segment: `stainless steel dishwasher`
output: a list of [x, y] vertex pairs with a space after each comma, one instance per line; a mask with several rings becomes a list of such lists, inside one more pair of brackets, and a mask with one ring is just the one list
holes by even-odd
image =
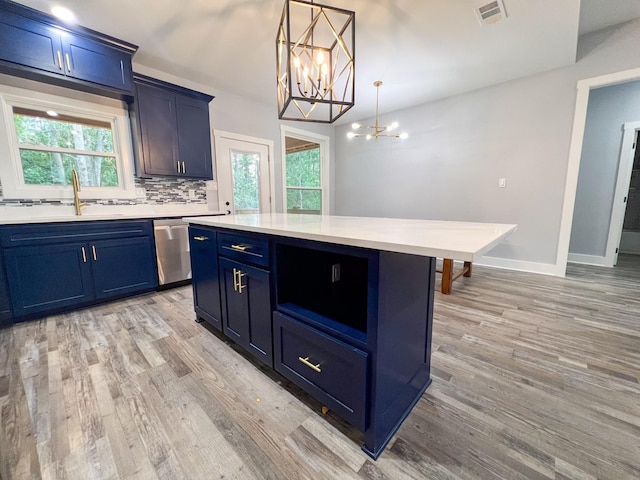
[[179, 219], [162, 219], [153, 221], [155, 240], [158, 271], [159, 283], [160, 287], [176, 284], [186, 284], [191, 277], [191, 271], [188, 228], [188, 224]]

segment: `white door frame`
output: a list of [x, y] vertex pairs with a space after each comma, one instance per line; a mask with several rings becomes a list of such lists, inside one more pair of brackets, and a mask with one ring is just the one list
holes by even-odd
[[[260, 145], [268, 148], [269, 178], [270, 199], [269, 206], [269, 211], [275, 214], [275, 185], [274, 152], [274, 142], [270, 140], [219, 130], [213, 130], [214, 138], [216, 162], [216, 179], [219, 180], [219, 175], [218, 170], [220, 163], [218, 159], [224, 155], [220, 147], [222, 138]], [[223, 204], [220, 192], [221, 186], [218, 181], [218, 204], [220, 210], [227, 210]]]
[[585, 128], [590, 90], [601, 87], [618, 84], [640, 79], [640, 68], [615, 73], [582, 80], [578, 82], [576, 103], [567, 170], [565, 189], [555, 269], [555, 275], [565, 277], [566, 271], [575, 201]]
[[320, 144], [320, 158], [321, 178], [322, 200], [322, 215], [328, 215], [330, 206], [330, 137], [316, 133], [284, 125], [281, 125], [282, 181], [283, 211], [286, 212], [287, 206], [286, 164], [286, 142], [285, 137], [292, 137]]
[[624, 124], [622, 143], [618, 168], [618, 174], [615, 189], [611, 220], [605, 256], [605, 266], [613, 267], [617, 264], [618, 254], [623, 228], [625, 214], [636, 148], [635, 143], [637, 132], [640, 128], [640, 122], [628, 122]]

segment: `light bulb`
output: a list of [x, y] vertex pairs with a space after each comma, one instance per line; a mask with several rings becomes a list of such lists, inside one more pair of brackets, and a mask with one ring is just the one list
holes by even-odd
[[322, 51], [319, 51], [317, 57], [317, 63], [320, 65], [324, 63], [324, 55]]
[[404, 132], [399, 135], [400, 140], [401, 139], [406, 139], [408, 138], [408, 134], [405, 132]]
[[300, 65], [300, 61], [299, 57], [295, 56], [297, 57], [294, 57], [293, 62], [295, 67], [299, 67]]
[[59, 6], [55, 6], [51, 8], [52, 14], [62, 21], [67, 22], [75, 22], [75, 16], [73, 12], [65, 7]]
[[365, 138], [367, 139], [365, 140], [370, 140], [372, 138], [371, 134], [367, 134]]
[[357, 135], [353, 132], [348, 132], [347, 134], [347, 138], [351, 139], [355, 137]]
[[359, 123], [355, 122], [354, 123], [353, 122], [351, 126], [352, 128], [353, 129], [358, 129], [362, 126]]
[[394, 122], [389, 126], [389, 130], [391, 130], [395, 129], [399, 126], [398, 122]]
[[46, 110], [46, 114], [53, 117], [57, 117], [58, 115], [58, 113], [52, 110], [48, 110], [47, 112]]

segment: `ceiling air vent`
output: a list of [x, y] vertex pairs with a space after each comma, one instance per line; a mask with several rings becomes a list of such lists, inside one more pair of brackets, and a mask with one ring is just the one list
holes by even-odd
[[475, 10], [481, 25], [485, 25], [494, 23], [506, 17], [506, 12], [502, 0], [496, 0], [477, 7]]

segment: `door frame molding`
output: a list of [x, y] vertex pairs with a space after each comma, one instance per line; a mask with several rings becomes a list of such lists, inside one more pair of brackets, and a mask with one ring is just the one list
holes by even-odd
[[330, 207], [330, 196], [331, 192], [330, 187], [330, 137], [325, 135], [284, 125], [281, 125], [281, 142], [282, 188], [283, 212], [287, 212], [287, 205], [286, 166], [286, 136], [292, 137], [304, 140], [312, 141], [320, 145], [321, 188], [322, 190], [322, 215], [328, 215]]
[[621, 149], [618, 166], [618, 171], [614, 195], [613, 205], [605, 255], [605, 266], [613, 267], [617, 264], [618, 253], [623, 229], [624, 219], [627, 203], [624, 198], [628, 196], [635, 153], [634, 145], [637, 133], [640, 129], [640, 121], [624, 123]]
[[577, 82], [577, 95], [567, 168], [565, 190], [561, 218], [560, 231], [554, 275], [564, 277], [566, 273], [573, 217], [584, 136], [590, 91], [600, 87], [624, 83], [640, 79], [640, 68], [618, 72], [582, 80]]
[[[216, 180], [218, 180], [218, 160], [223, 154], [219, 147], [221, 139], [226, 139], [233, 140], [260, 145], [268, 148], [269, 182], [270, 194], [269, 211], [275, 214], [275, 183], [274, 150], [274, 141], [221, 130], [213, 129], [216, 169]], [[220, 209], [225, 210], [221, 204], [219, 185], [218, 186], [218, 204]]]

